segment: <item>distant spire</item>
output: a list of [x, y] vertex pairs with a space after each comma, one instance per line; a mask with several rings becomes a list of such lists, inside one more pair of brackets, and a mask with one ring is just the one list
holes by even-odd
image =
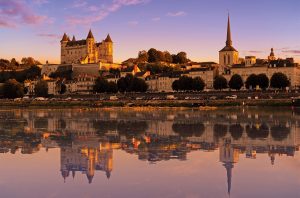
[[275, 56], [274, 51], [274, 49], [272, 47], [271, 50], [270, 56]]
[[228, 18], [227, 31], [227, 35], [226, 46], [232, 46], [231, 32], [230, 21], [230, 16], [228, 12]]
[[94, 38], [93, 34], [90, 28], [87, 38], [87, 39], [92, 38]]
[[105, 40], [105, 42], [111, 42], [112, 43], [113, 42], [109, 34], [108, 34]]
[[72, 40], [73, 42], [76, 41], [74, 34]]
[[227, 176], [227, 188], [228, 186], [227, 191], [229, 196], [231, 192], [231, 186], [232, 174], [232, 170], [234, 166], [233, 167], [233, 163], [229, 162], [225, 162], [224, 167], [226, 168]]

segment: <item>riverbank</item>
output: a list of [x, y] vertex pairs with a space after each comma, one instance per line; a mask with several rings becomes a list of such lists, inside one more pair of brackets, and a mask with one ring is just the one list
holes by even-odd
[[79, 107], [90, 108], [118, 107], [184, 107], [188, 108], [209, 107], [244, 106], [292, 106], [292, 101], [289, 99], [251, 99], [237, 99], [235, 100], [134, 100], [98, 101], [93, 100], [77, 101], [63, 101], [65, 100], [57, 101], [12, 101], [4, 100], [0, 102], [0, 108], [8, 108], [12, 107], [25, 108], [31, 107], [38, 108], [75, 108]]

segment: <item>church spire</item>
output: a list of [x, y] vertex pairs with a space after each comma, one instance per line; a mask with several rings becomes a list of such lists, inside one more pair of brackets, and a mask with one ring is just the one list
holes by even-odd
[[227, 31], [227, 35], [226, 46], [232, 46], [231, 33], [230, 20], [230, 16], [228, 13], [228, 18]]
[[234, 166], [233, 167], [233, 163], [229, 162], [225, 162], [224, 167], [226, 168], [227, 176], [227, 192], [230, 197], [231, 190], [232, 176], [232, 170]]

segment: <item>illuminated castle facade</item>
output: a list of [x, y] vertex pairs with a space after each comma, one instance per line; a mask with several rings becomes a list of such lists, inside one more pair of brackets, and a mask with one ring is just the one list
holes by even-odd
[[113, 42], [109, 34], [107, 35], [106, 39], [101, 42], [97, 43], [95, 39], [91, 30], [90, 30], [86, 39], [78, 40], [75, 39], [74, 35], [71, 41], [69, 37], [69, 36], [65, 33], [62, 38], [61, 43], [61, 64], [70, 64], [77, 63], [81, 64], [98, 63], [100, 62], [105, 63], [113, 63]]

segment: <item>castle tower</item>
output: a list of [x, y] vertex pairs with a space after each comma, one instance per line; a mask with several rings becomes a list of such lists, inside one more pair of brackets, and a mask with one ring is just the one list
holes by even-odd
[[227, 34], [226, 45], [223, 49], [219, 51], [219, 64], [222, 66], [231, 66], [239, 63], [239, 54], [237, 50], [232, 46], [232, 40], [231, 33], [230, 18], [228, 14]]
[[66, 33], [64, 33], [64, 34], [61, 41], [60, 40], [61, 46], [61, 64], [67, 63], [66, 62], [66, 55], [67, 57], [66, 50], [66, 46], [69, 40], [69, 39]]
[[109, 34], [108, 34], [105, 40], [104, 41], [105, 49], [106, 47], [105, 54], [105, 59], [106, 59], [108, 63], [113, 63], [113, 42]]
[[95, 54], [95, 40], [92, 32], [90, 28], [86, 41], [87, 45], [86, 44], [87, 48], [87, 53], [88, 63], [94, 63], [96, 62], [95, 57], [96, 59]]

